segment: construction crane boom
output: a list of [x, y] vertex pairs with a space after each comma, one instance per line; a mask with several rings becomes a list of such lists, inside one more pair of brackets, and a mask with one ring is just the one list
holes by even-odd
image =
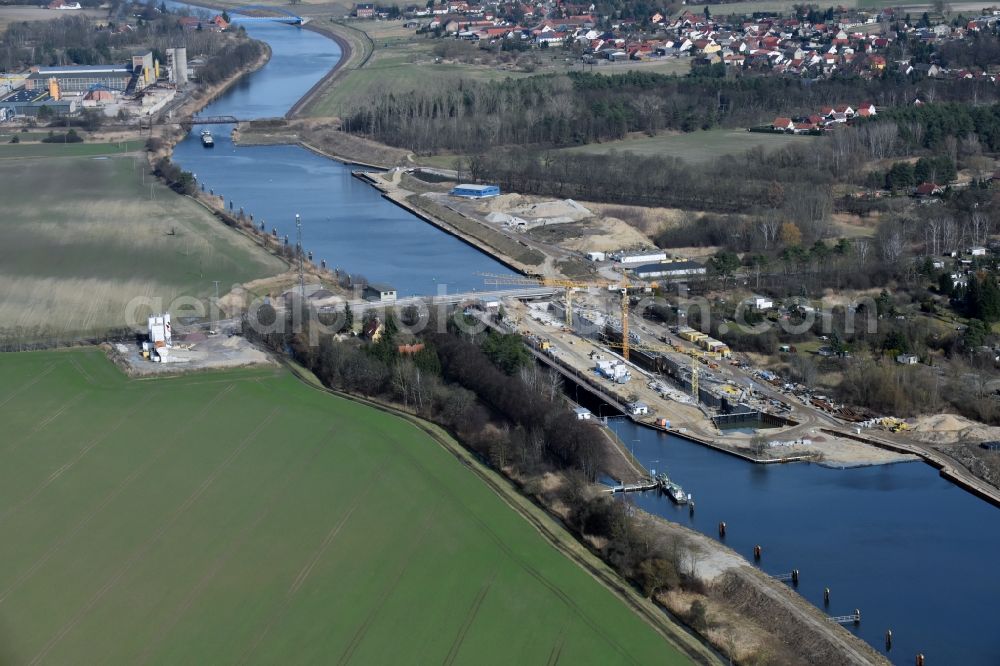
[[[679, 351], [671, 344], [631, 343], [629, 336], [629, 313], [628, 282], [624, 279], [621, 283], [603, 282], [581, 282], [562, 279], [548, 278], [543, 276], [535, 277], [481, 273], [487, 283], [496, 285], [549, 286], [566, 289], [566, 326], [572, 328], [572, 293], [573, 289], [606, 288], [615, 288], [621, 293], [621, 342], [605, 341], [608, 346], [620, 348], [624, 359], [628, 362], [630, 349], [663, 353]], [[691, 394], [697, 400], [699, 396], [699, 371], [696, 358], [691, 358]]]
[[574, 290], [581, 289], [600, 288], [617, 289], [622, 295], [621, 310], [623, 333], [622, 355], [627, 361], [629, 357], [628, 318], [629, 311], [628, 292], [629, 284], [625, 278], [620, 282], [584, 282], [558, 278], [492, 274], [493, 273], [480, 273], [487, 284], [501, 285], [546, 286], [565, 289], [566, 302], [565, 325], [572, 330], [573, 324], [572, 295]]

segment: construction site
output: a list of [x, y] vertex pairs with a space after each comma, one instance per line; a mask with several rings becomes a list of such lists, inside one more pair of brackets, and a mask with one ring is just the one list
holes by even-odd
[[237, 333], [231, 322], [225, 327], [197, 322], [182, 325], [174, 332], [170, 313], [149, 314], [145, 340], [138, 344], [116, 343], [108, 347], [109, 355], [128, 375], [133, 377], [172, 374], [202, 370], [268, 365], [276, 365], [272, 358]]
[[516, 285], [543, 284], [562, 288], [562, 295], [548, 300], [507, 299], [497, 328], [522, 335], [537, 357], [636, 422], [708, 445], [757, 463], [812, 462], [838, 467], [893, 463], [916, 459], [914, 455], [879, 448], [831, 431], [844, 425], [839, 419], [816, 408], [809, 399], [796, 396], [793, 387], [776, 386], [764, 372], [735, 357], [725, 344], [687, 326], [668, 327], [630, 315], [629, 308], [649, 287], [633, 288], [626, 284], [578, 283], [566, 280], [521, 278], [513, 276], [487, 276], [486, 283]]

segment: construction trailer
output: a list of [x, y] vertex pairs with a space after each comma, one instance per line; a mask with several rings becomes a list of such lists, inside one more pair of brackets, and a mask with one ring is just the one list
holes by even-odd
[[708, 338], [707, 334], [701, 332], [687, 326], [682, 326], [677, 329], [678, 336], [687, 341], [697, 343], [701, 340]]

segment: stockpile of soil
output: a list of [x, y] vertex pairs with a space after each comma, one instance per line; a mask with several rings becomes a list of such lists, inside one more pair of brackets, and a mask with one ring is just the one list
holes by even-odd
[[934, 444], [953, 444], [1000, 440], [1000, 428], [988, 426], [973, 420], [954, 414], [939, 414], [918, 417], [911, 430], [911, 435], [914, 439]]

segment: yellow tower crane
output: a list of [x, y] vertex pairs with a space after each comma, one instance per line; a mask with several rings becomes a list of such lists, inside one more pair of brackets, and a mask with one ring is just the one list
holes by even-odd
[[[621, 283], [603, 282], [582, 282], [553, 278], [481, 273], [486, 283], [497, 285], [548, 286], [566, 289], [566, 326], [572, 329], [572, 292], [576, 289], [603, 288], [616, 288], [621, 295], [622, 339], [620, 343], [605, 341], [608, 346], [621, 348], [623, 359], [628, 360], [630, 349], [664, 353], [677, 351], [673, 345], [666, 344], [662, 345], [646, 343], [632, 344], [629, 338], [629, 315], [628, 282], [624, 279]], [[699, 370], [697, 366], [697, 358], [691, 357], [691, 393], [696, 401], [699, 397]]]
[[573, 322], [572, 297], [573, 291], [579, 289], [600, 288], [615, 289], [619, 291], [622, 297], [621, 302], [621, 313], [623, 334], [622, 355], [627, 361], [629, 356], [628, 320], [629, 306], [627, 290], [630, 286], [625, 278], [620, 282], [584, 282], [541, 276], [537, 277], [480, 273], [486, 283], [496, 285], [545, 286], [565, 289], [566, 302], [565, 325], [572, 330]]

